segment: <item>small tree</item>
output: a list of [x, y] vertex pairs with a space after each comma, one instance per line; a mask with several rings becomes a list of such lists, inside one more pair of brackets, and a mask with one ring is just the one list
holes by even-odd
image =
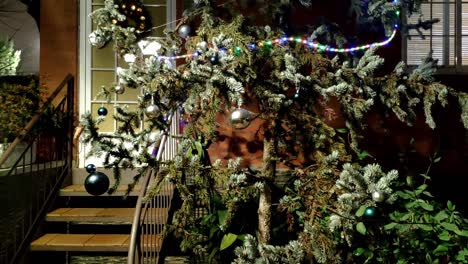
[[[261, 17], [244, 16], [240, 10], [255, 8], [250, 1], [194, 1], [194, 7], [186, 11], [176, 31], [166, 31], [166, 38], [157, 42], [154, 55], [145, 57], [135, 44], [135, 40], [144, 36], [131, 27], [119, 26], [119, 22], [128, 19], [118, 11], [129, 1], [117, 2], [107, 0], [105, 8], [95, 11], [91, 16], [99, 26], [92, 36], [106, 36], [103, 40], [114, 39], [118, 53], [135, 58], [128, 69], [118, 69], [119, 83], [129, 88], [143, 88], [146, 95], [139, 97], [139, 108], [134, 112], [118, 106], [114, 118], [121, 124], [115, 135], [98, 134], [98, 124], [103, 118], [94, 120], [89, 113], [82, 119], [87, 131], [84, 141], [95, 147], [90, 154], [103, 154], [106, 168], [133, 167], [135, 163], [143, 165], [140, 175], [158, 164], [146, 150], [154, 141], [148, 140], [151, 133], [168, 125], [164, 120], [171, 111], [182, 111], [189, 124], [180, 140], [179, 154], [156, 175], [176, 182], [183, 202], [168, 230], [181, 238], [181, 249], [208, 256], [211, 261], [242, 263], [300, 263], [306, 260], [320, 263], [375, 262], [403, 263], [433, 261], [444, 255], [459, 261], [467, 261], [467, 221], [450, 205], [446, 208], [433, 201], [424, 179], [401, 176], [396, 170], [384, 169], [362, 146], [362, 135], [366, 129], [365, 116], [372, 110], [395, 116], [402, 122], [411, 125], [419, 109], [423, 109], [427, 124], [433, 129], [436, 125], [431, 113], [433, 105], [447, 106], [449, 97], [458, 98], [462, 111], [462, 122], [468, 129], [468, 104], [466, 95], [433, 80], [436, 62], [429, 57], [413, 72], [400, 62], [392, 72], [382, 76], [375, 73], [385, 61], [374, 53], [376, 48], [389, 43], [401, 26], [400, 9], [409, 14], [418, 9], [420, 1], [351, 1], [349, 14], [358, 22], [372, 24], [384, 32], [387, 40], [351, 47], [347, 39], [331, 24], [315, 25], [312, 33], [305, 38], [285, 36], [285, 31], [291, 30], [287, 10], [292, 6], [311, 7], [313, 1], [263, 1], [257, 12]], [[227, 120], [240, 131], [256, 121], [259, 126], [257, 133], [263, 151], [263, 162], [260, 168], [241, 166], [243, 156], [225, 163], [208, 159], [206, 149], [220, 141], [221, 123]], [[278, 183], [279, 167], [289, 172], [287, 184]], [[137, 131], [136, 126], [144, 118], [148, 125], [141, 131]], [[189, 35], [189, 22], [197, 25], [196, 34]], [[329, 123], [338, 117], [344, 120], [337, 128]], [[410, 237], [415, 243], [402, 242], [400, 237]], [[103, 95], [109, 95], [114, 89], [105, 89]], [[131, 141], [132, 150], [125, 149]], [[177, 68], [172, 62], [178, 58]]]

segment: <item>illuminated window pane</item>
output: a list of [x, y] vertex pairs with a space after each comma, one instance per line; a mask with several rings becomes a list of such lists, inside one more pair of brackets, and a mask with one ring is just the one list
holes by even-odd
[[[101, 86], [103, 85], [107, 87], [105, 88], [110, 88], [114, 83], [114, 71], [92, 71], [92, 82], [91, 80], [92, 85], [91, 90], [92, 100], [95, 100], [98, 93], [100, 93], [102, 89]], [[98, 99], [101, 100], [103, 99]]]

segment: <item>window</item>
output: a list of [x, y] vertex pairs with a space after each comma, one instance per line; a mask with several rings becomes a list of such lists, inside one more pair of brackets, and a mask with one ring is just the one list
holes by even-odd
[[459, 71], [468, 72], [468, 1], [456, 0], [429, 0], [421, 4], [421, 18], [418, 13], [408, 18], [408, 24], [417, 24], [419, 19], [423, 20], [439, 19], [440, 21], [434, 24], [432, 28], [427, 30], [421, 30], [425, 39], [422, 39], [416, 30], [410, 29], [408, 33], [410, 38], [404, 38], [403, 43], [403, 57], [409, 65], [416, 65], [420, 64], [421, 60], [427, 56], [432, 49], [433, 53], [433, 58], [438, 59], [438, 64], [442, 69], [454, 72]]
[[[116, 106], [128, 106], [129, 110], [134, 109], [138, 106], [137, 96], [142, 94], [142, 89], [126, 89], [123, 94], [113, 94], [110, 103], [95, 96], [101, 91], [103, 85], [108, 88], [118, 83], [116, 72], [116, 67], [121, 67], [126, 68], [128, 65], [113, 51], [113, 43], [109, 43], [101, 49], [91, 46], [88, 42], [88, 36], [96, 28], [89, 16], [91, 12], [104, 6], [104, 0], [82, 0], [80, 3], [80, 82], [79, 94], [80, 114], [90, 112], [97, 118], [97, 110], [102, 106], [106, 107], [108, 111], [108, 117], [104, 122], [99, 125], [99, 131], [105, 133], [113, 133], [119, 124], [112, 118]], [[176, 23], [166, 23], [169, 21], [174, 21], [176, 16], [175, 1], [171, 0], [144, 0], [143, 3], [150, 14], [152, 19], [153, 26], [166, 25], [171, 28]], [[92, 157], [86, 158], [86, 153], [89, 146], [80, 145], [80, 168], [86, 164], [92, 163], [99, 167], [102, 162], [98, 157]], [[152, 31], [150, 37], [157, 38], [163, 37], [163, 26]], [[140, 123], [140, 128], [144, 128], [144, 121]]]

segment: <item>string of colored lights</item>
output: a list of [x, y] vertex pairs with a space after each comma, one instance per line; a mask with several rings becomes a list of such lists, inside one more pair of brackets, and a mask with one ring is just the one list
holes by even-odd
[[[322, 44], [298, 37], [289, 37], [285, 36], [272, 40], [261, 41], [256, 44], [251, 42], [248, 46], [251, 51], [256, 50], [258, 45], [258, 47], [270, 47], [274, 45], [284, 45], [290, 42], [293, 42], [298, 44], [302, 44], [310, 48], [316, 49], [323, 52], [342, 53], [349, 53], [361, 50], [364, 50], [376, 47], [384, 46], [390, 43], [395, 37], [399, 27], [398, 24], [394, 24], [394, 27], [391, 35], [386, 39], [380, 42], [376, 42], [363, 45], [346, 48], [338, 48], [323, 44]], [[200, 55], [198, 52], [188, 53], [189, 54], [170, 56], [156, 56], [161, 60], [173, 60], [196, 57]], [[235, 47], [234, 51], [237, 56], [241, 53], [241, 47]], [[396, 9], [395, 13], [399, 18], [400, 11]], [[399, 1], [395, 0], [392, 2], [396, 5]], [[229, 52], [232, 52], [232, 49], [228, 49]]]

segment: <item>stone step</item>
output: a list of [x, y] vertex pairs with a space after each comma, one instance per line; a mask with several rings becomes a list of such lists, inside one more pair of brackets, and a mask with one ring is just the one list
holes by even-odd
[[[31, 251], [60, 251], [83, 252], [128, 252], [130, 241], [130, 235], [126, 234], [46, 234], [31, 243]], [[141, 243], [145, 248], [153, 250], [155, 252], [160, 250], [161, 244], [161, 237], [158, 235], [147, 235], [142, 237]]]
[[[51, 222], [71, 222], [102, 223], [125, 224], [131, 224], [134, 216], [135, 208], [59, 208], [47, 214], [46, 221]], [[148, 222], [152, 223], [165, 224], [168, 216], [168, 208], [153, 208], [148, 210]]]

